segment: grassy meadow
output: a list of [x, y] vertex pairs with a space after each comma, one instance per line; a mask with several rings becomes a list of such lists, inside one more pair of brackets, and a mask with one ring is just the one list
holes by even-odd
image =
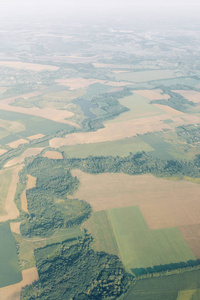
[[1, 256], [0, 265], [0, 288], [9, 285], [17, 283], [21, 281], [22, 279], [22, 275], [20, 270], [18, 261], [16, 245], [15, 244], [15, 240], [11, 232], [9, 223], [5, 223], [0, 225], [0, 258]]
[[176, 77], [176, 76], [173, 70], [152, 70], [148, 71], [144, 71], [132, 72], [127, 72], [116, 74], [115, 75], [116, 80], [121, 81], [129, 81], [138, 83], [140, 82], [144, 82], [148, 81], [165, 79], [172, 78]]
[[109, 218], [107, 211], [101, 211], [94, 213], [94, 215], [84, 224], [84, 228], [86, 228], [90, 234], [94, 237], [95, 241], [94, 242], [94, 249], [97, 251], [103, 251], [111, 254], [118, 255], [119, 255], [119, 250], [116, 241], [115, 237]]
[[135, 118], [146, 117], [154, 115], [165, 114], [163, 111], [149, 103], [150, 101], [144, 97], [135, 93], [131, 95], [126, 97], [119, 100], [120, 104], [128, 108], [130, 110], [126, 112], [121, 114], [115, 118], [106, 122], [107, 123], [112, 123], [130, 120]]
[[130, 152], [135, 153], [139, 151], [147, 151], [145, 152], [153, 151], [154, 149], [139, 137], [133, 137], [131, 138], [127, 138], [115, 141], [97, 143], [87, 144], [82, 144], [71, 146], [67, 146], [60, 148], [61, 152], [62, 150], [66, 156], [70, 158], [76, 157], [85, 158], [90, 155], [95, 156], [110, 156], [108, 155], [117, 156], [128, 156]]

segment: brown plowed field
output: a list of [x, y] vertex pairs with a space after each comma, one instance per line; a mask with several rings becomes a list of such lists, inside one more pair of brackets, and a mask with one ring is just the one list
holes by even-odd
[[196, 225], [192, 225], [179, 227], [179, 231], [180, 231], [183, 237], [194, 254], [196, 258], [200, 258], [200, 224], [194, 224]]
[[46, 157], [50, 159], [63, 159], [63, 157], [61, 153], [56, 151], [48, 151], [42, 156], [45, 157]]
[[94, 210], [95, 211], [99, 211], [114, 208], [138, 205], [150, 229], [157, 229], [196, 224], [200, 223], [200, 185], [185, 180], [173, 181], [155, 177], [151, 174], [132, 176], [121, 173], [112, 173], [96, 174], [94, 175], [85, 173], [79, 170], [73, 170], [71, 175], [77, 176], [81, 183], [79, 188], [72, 197], [85, 200], [90, 203]]

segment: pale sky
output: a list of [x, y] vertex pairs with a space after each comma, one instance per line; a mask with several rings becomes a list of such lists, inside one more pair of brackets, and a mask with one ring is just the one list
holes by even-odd
[[190, 0], [192, 1], [184, 0], [106, 0], [64, 0], [0, 0], [0, 19], [7, 20], [15, 19], [16, 20], [33, 18], [39, 21], [43, 19], [54, 19], [65, 18], [77, 21], [83, 19], [94, 19], [122, 17], [120, 18], [125, 21], [126, 17], [141, 18], [143, 19], [148, 18], [152, 19], [156, 18], [174, 19], [188, 20], [189, 19], [193, 20], [194, 18], [199, 17], [200, 9], [200, 0]]

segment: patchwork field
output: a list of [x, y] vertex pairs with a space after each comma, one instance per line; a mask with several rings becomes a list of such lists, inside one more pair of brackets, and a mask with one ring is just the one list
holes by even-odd
[[179, 274], [162, 277], [146, 279], [144, 280], [139, 280], [133, 287], [126, 296], [124, 300], [162, 300], [198, 300], [199, 298], [191, 297], [192, 295], [195, 296], [195, 293], [198, 297], [198, 290], [200, 287], [200, 270], [196, 271], [192, 271]]
[[144, 118], [133, 119], [125, 121], [118, 122], [105, 124], [105, 128], [100, 129], [96, 132], [76, 133], [68, 135], [64, 138], [55, 138], [50, 141], [50, 147], [57, 148], [66, 145], [88, 144], [93, 143], [97, 143], [109, 141], [114, 141], [135, 136], [139, 134], [144, 134], [148, 132], [156, 132], [161, 131], [165, 129], [172, 129], [168, 124], [164, 124], [163, 120], [169, 119], [169, 117], [166, 113], [165, 115], [161, 115]]
[[65, 119], [73, 116], [74, 115], [72, 112], [64, 110], [58, 110], [54, 108], [45, 108], [41, 109], [36, 107], [28, 108], [13, 106], [8, 105], [6, 104], [2, 104], [1, 106], [1, 110], [9, 111], [29, 115], [40, 117], [51, 120], [53, 121], [71, 125], [72, 126], [78, 127], [80, 126], [71, 121]]
[[37, 94], [29, 99], [25, 98], [18, 97], [15, 102], [14, 105], [26, 108], [31, 108], [35, 106], [40, 108], [41, 109], [46, 108], [50, 108], [67, 110], [70, 102], [74, 99], [81, 97], [86, 93], [86, 89], [81, 89], [70, 91], [66, 90], [66, 87], [64, 90], [64, 87], [60, 86], [61, 91], [56, 91], [56, 85], [55, 87], [55, 91], [51, 91], [51, 89], [42, 92]]
[[166, 99], [166, 100], [170, 98], [170, 96], [166, 94], [161, 94], [164, 92], [160, 89], [156, 89], [152, 90], [137, 90], [133, 92], [144, 97], [148, 99], [149, 100], [155, 100]]
[[[5, 286], [17, 283], [21, 281], [22, 279], [22, 275], [19, 266], [16, 247], [14, 238], [13, 237], [11, 232], [9, 223], [4, 223], [6, 224], [0, 224], [0, 241], [1, 239], [0, 248], [0, 254], [1, 258], [0, 263], [0, 288], [4, 287]], [[6, 298], [2, 298], [0, 299], [4, 299]]]
[[43, 149], [44, 148], [29, 148], [25, 150], [23, 154], [10, 160], [6, 163], [4, 167], [7, 168], [14, 166], [18, 164], [21, 164], [24, 160], [25, 158], [38, 155]]
[[78, 190], [73, 195], [74, 198], [86, 200], [93, 207], [94, 211], [100, 211], [115, 208], [119, 208], [137, 205], [140, 209], [149, 228], [152, 229], [157, 229], [196, 224], [200, 224], [200, 217], [199, 213], [200, 205], [199, 199], [200, 191], [200, 185], [195, 183], [184, 180], [173, 181], [155, 177], [152, 175], [141, 175], [133, 176], [120, 173], [89, 174], [85, 173], [79, 170], [73, 170], [71, 175], [77, 176], [81, 184]]
[[88, 87], [89, 86], [95, 83], [101, 83], [105, 81], [101, 80], [92, 79], [78, 78], [70, 78], [68, 79], [62, 79], [56, 80], [57, 83], [64, 86], [68, 86], [70, 89], [71, 90], [83, 89]]
[[18, 148], [18, 146], [24, 144], [25, 144], [30, 142], [24, 139], [20, 139], [18, 140], [17, 140], [13, 142], [6, 144], [12, 148]]
[[29, 93], [18, 95], [14, 97], [12, 97], [6, 98], [6, 97], [1, 100], [1, 104], [12, 104], [14, 102], [18, 102], [20, 98], [22, 102], [23, 101], [26, 101], [28, 104], [30, 100], [30, 98], [38, 96], [42, 94], [43, 92], [44, 91], [41, 90], [37, 91]]
[[121, 82], [109, 81], [93, 79], [77, 78], [70, 78], [68, 79], [62, 79], [56, 80], [57, 83], [64, 86], [68, 86], [70, 89], [71, 90], [83, 89], [89, 87], [89, 86], [97, 83], [104, 84], [110, 86], [125, 86], [131, 84], [130, 82]]
[[[31, 115], [28, 115], [24, 113], [21, 113], [3, 110], [0, 109], [0, 120], [6, 121], [10, 121], [9, 123], [13, 129], [18, 128], [18, 131], [22, 137], [26, 137], [38, 134], [45, 134], [43, 135], [54, 133], [60, 130], [66, 130], [70, 128], [69, 125], [62, 123], [53, 121], [49, 119], [44, 118]], [[19, 137], [17, 137], [13, 134], [14, 139], [10, 140], [6, 137], [5, 139], [1, 139], [0, 142], [1, 145], [6, 144], [15, 140], [19, 139]], [[18, 122], [15, 121], [17, 120]], [[15, 126], [17, 125], [18, 127]]]
[[72, 157], [76, 157], [85, 158], [90, 155], [95, 156], [108, 156], [110, 155], [115, 156], [119, 155], [120, 156], [128, 156], [130, 152], [135, 153], [139, 151], [144, 151], [149, 152], [155, 150], [150, 145], [146, 143], [139, 137], [133, 137], [131, 138], [121, 139], [121, 140], [110, 142], [95, 143], [89, 144], [85, 144], [70, 146], [63, 147], [59, 150], [64, 151], [64, 152], [66, 156], [72, 158]]
[[119, 257], [119, 251], [114, 233], [111, 225], [109, 216], [107, 211], [100, 211], [96, 213], [94, 213], [94, 215], [86, 222], [85, 222], [83, 226], [91, 233], [95, 240], [94, 250], [98, 251], [103, 251], [114, 255], [118, 255]]
[[22, 281], [21, 281], [18, 283], [9, 286], [3, 287], [5, 288], [0, 288], [0, 298], [6, 300], [20, 300], [20, 295], [22, 288], [33, 283], [35, 281], [39, 279], [38, 273], [36, 268], [33, 268], [29, 269], [22, 271]]
[[158, 109], [162, 110], [168, 114], [172, 116], [183, 115], [185, 114], [181, 112], [166, 105], [157, 104], [153, 104], [153, 106], [157, 107]]
[[0, 127], [3, 128], [8, 131], [12, 133], [15, 133], [20, 132], [25, 130], [25, 126], [21, 123], [16, 121], [12, 121], [6, 120], [1, 119], [0, 122]]
[[116, 239], [122, 261], [126, 269], [134, 274], [134, 269], [153, 267], [157, 265], [162, 265], [192, 260], [196, 259], [194, 255], [181, 235], [177, 228], [171, 228], [159, 230], [149, 230], [149, 229], [138, 207], [136, 205], [131, 207], [108, 210], [108, 213]]

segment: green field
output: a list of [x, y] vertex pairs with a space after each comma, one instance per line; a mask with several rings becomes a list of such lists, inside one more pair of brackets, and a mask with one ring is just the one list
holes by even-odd
[[146, 117], [155, 115], [164, 114], [166, 113], [154, 106], [149, 103], [150, 101], [148, 100], [144, 97], [136, 94], [132, 94], [131, 96], [126, 97], [119, 100], [120, 104], [128, 108], [130, 110], [126, 112], [121, 114], [115, 118], [106, 122], [107, 123], [112, 123], [130, 120], [136, 118]]
[[138, 269], [152, 267], [159, 265], [165, 265], [174, 263], [185, 262], [191, 260], [197, 260], [187, 245], [177, 228], [170, 228], [158, 230], [149, 230], [149, 229], [138, 207], [134, 206], [117, 209], [108, 210], [108, 212], [120, 253], [122, 261], [127, 271], [132, 272], [132, 269]]
[[5, 203], [8, 192], [12, 177], [12, 170], [4, 170], [6, 171], [1, 171], [0, 176], [0, 216], [5, 215], [6, 213], [5, 207]]
[[76, 157], [81, 158], [85, 158], [89, 156], [89, 155], [96, 156], [110, 156], [108, 155], [117, 156], [128, 156], [130, 152], [135, 153], [139, 151], [143, 151], [147, 152], [155, 150], [152, 147], [146, 143], [139, 137], [131, 137], [133, 138], [128, 138], [116, 141], [104, 142], [100, 143], [86, 144], [70, 146], [61, 147], [60, 150], [64, 152], [67, 157], [71, 158]]
[[187, 85], [187, 89], [189, 87], [194, 88], [192, 87], [196, 87], [198, 88], [199, 83], [199, 79], [194, 77], [183, 77], [179, 76], [179, 77], [169, 79], [157, 80], [153, 82], [150, 83], [153, 84], [157, 87], [164, 85], [169, 87], [173, 88], [177, 85], [183, 85], [181, 86]]
[[189, 158], [188, 154], [191, 152], [194, 152], [194, 148], [182, 143], [178, 137], [175, 131], [162, 131], [164, 132], [152, 133], [148, 133], [140, 136], [141, 140], [142, 140], [154, 149], [153, 151], [148, 153], [152, 156], [152, 157], [162, 159], [160, 160], [165, 160], [178, 159], [176, 160], [184, 159], [188, 160]]
[[91, 85], [87, 88], [87, 91], [85, 95], [84, 94], [84, 99], [89, 99], [95, 96], [96, 95], [98, 95], [102, 93], [106, 93], [108, 91], [112, 89], [112, 86], [105, 85], [100, 83], [96, 83]]
[[179, 274], [161, 277], [148, 279], [139, 280], [133, 288], [129, 291], [124, 300], [183, 300], [200, 300], [199, 296], [200, 280], [200, 270], [196, 271], [192, 271]]
[[115, 74], [115, 76], [116, 80], [121, 81], [141, 82], [164, 79], [172, 78], [176, 77], [175, 72], [171, 70], [152, 70], [150, 71], [146, 71], [130, 72]]
[[5, 223], [5, 224], [0, 225], [0, 258], [1, 256], [0, 265], [0, 288], [6, 286], [20, 282], [22, 279], [22, 275], [19, 266], [16, 247], [14, 237], [13, 237], [10, 229], [10, 225], [9, 223]]
[[0, 110], [0, 119], [12, 121], [16, 121], [21, 123], [25, 125], [26, 130], [16, 134], [12, 134], [3, 138], [0, 139], [0, 144], [3, 145], [16, 140], [22, 137], [26, 137], [30, 135], [35, 135], [33, 134], [41, 133], [45, 135], [48, 134], [52, 134], [62, 130], [68, 130], [73, 127], [66, 124], [64, 124], [56, 122], [39, 117], [31, 116], [24, 114]]
[[101, 211], [94, 213], [94, 215], [84, 224], [84, 228], [85, 228], [91, 233], [95, 240], [94, 246], [94, 250], [99, 251], [103, 251], [111, 254], [118, 255], [119, 255], [119, 252], [115, 237], [109, 220], [108, 215], [106, 211]]
[[164, 138], [161, 137], [159, 133], [149, 133], [141, 136], [140, 137], [144, 142], [148, 144], [153, 148], [154, 148], [154, 151], [150, 152], [149, 154], [156, 158], [168, 160], [173, 159], [173, 157], [170, 153], [170, 151], [175, 151], [175, 147], [173, 145], [166, 142], [165, 142]]

